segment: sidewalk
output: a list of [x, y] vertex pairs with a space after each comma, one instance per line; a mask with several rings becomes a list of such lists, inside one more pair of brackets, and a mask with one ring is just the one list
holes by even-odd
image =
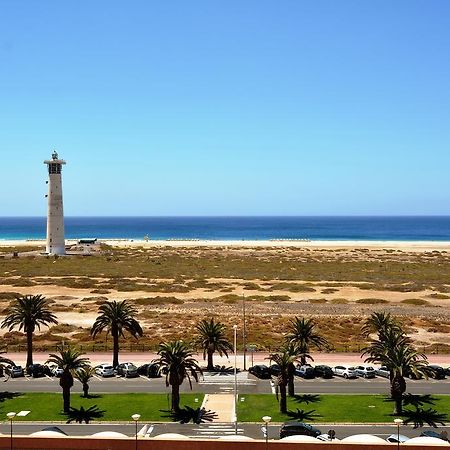
[[235, 403], [233, 394], [206, 394], [205, 399], [202, 406], [207, 410], [211, 410], [215, 413], [217, 417], [212, 421], [215, 422], [226, 423], [235, 421]]

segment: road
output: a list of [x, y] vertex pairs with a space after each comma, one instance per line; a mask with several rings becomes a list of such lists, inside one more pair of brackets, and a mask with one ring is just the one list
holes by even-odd
[[[389, 392], [389, 381], [383, 378], [365, 379], [352, 379], [348, 380], [336, 377], [329, 380], [320, 379], [306, 380], [295, 377], [296, 392], [301, 393], [330, 394], [385, 394]], [[153, 379], [142, 377], [127, 379], [120, 377], [105, 378], [95, 377], [90, 383], [90, 392], [96, 393], [142, 392], [155, 393], [165, 393], [170, 391], [165, 385], [165, 378]], [[4, 390], [19, 392], [60, 392], [59, 379], [51, 377], [35, 378], [23, 377], [8, 380], [3, 386]], [[206, 393], [220, 393], [233, 392], [234, 386], [234, 375], [210, 375], [206, 374], [203, 380], [198, 383], [193, 383], [193, 388], [191, 392], [188, 383], [184, 383], [181, 388], [181, 392]], [[407, 380], [407, 391], [414, 394], [450, 394], [450, 379], [441, 380]], [[242, 394], [273, 393], [270, 380], [260, 380], [244, 371], [238, 374], [238, 392]], [[82, 392], [80, 383], [76, 381], [72, 392]]]

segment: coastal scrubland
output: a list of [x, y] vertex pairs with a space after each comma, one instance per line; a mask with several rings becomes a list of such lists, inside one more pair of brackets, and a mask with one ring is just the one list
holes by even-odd
[[[44, 349], [67, 339], [88, 346], [109, 345], [103, 336], [95, 343], [89, 335], [89, 329], [95, 319], [99, 305], [110, 299], [128, 299], [137, 306], [145, 335], [137, 342], [131, 338], [124, 344], [133, 348], [154, 348], [162, 339], [190, 337], [199, 318], [216, 315], [226, 324], [242, 324], [244, 301], [246, 314], [247, 342], [257, 344], [258, 348], [270, 350], [280, 345], [287, 322], [295, 316], [314, 317], [320, 330], [330, 343], [330, 351], [358, 351], [366, 342], [361, 334], [361, 324], [372, 311], [386, 310], [400, 317], [416, 343], [428, 352], [450, 352], [450, 253], [444, 250], [422, 251], [376, 248], [337, 248], [329, 249], [293, 247], [207, 247], [203, 246], [177, 247], [171, 246], [122, 248], [102, 245], [88, 256], [46, 257], [33, 249], [4, 247], [0, 255], [0, 315], [4, 315], [9, 302], [18, 294], [43, 294], [49, 299], [60, 324], [36, 334], [36, 347]], [[25, 336], [19, 332], [2, 330], [4, 343], [10, 346], [25, 344]], [[19, 251], [19, 257], [13, 257], [13, 251]]]

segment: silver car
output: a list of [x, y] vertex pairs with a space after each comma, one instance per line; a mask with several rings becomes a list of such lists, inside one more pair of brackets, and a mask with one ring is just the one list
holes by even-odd
[[355, 367], [349, 366], [336, 366], [333, 368], [333, 372], [336, 376], [340, 376], [346, 379], [353, 378], [357, 378], [357, 373], [356, 375]]
[[376, 374], [376, 372], [374, 368], [370, 366], [357, 366], [355, 369], [357, 376], [364, 378], [375, 378]]
[[103, 377], [111, 377], [115, 375], [113, 366], [109, 364], [101, 364], [95, 367], [95, 371], [96, 375]]

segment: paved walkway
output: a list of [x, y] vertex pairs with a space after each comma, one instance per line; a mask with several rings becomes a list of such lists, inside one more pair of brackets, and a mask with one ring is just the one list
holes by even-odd
[[225, 423], [228, 422], [234, 422], [235, 418], [235, 409], [234, 394], [206, 394], [205, 399], [202, 406], [207, 410], [214, 411], [217, 417], [212, 421], [217, 422]]

